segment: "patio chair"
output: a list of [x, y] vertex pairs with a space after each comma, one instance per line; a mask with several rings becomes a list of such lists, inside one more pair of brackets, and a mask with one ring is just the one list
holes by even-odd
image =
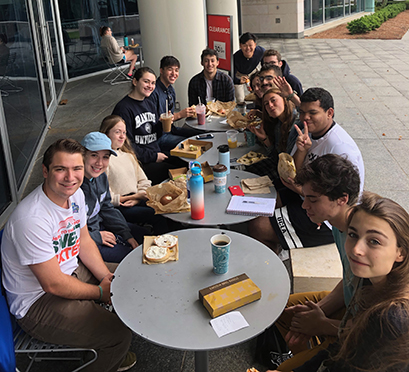
[[[72, 372], [80, 371], [92, 363], [97, 359], [97, 353], [94, 349], [80, 348], [76, 348], [60, 345], [53, 344], [37, 340], [26, 333], [20, 328], [15, 320], [14, 316], [10, 313], [4, 297], [3, 296], [4, 290], [1, 284], [0, 308], [2, 315], [0, 318], [0, 330], [1, 344], [7, 345], [8, 342], [12, 343], [14, 339], [14, 352], [17, 354], [26, 354], [30, 360], [29, 364], [25, 371], [28, 372], [31, 368], [34, 362], [38, 362], [46, 360], [61, 361], [72, 361], [76, 360], [81, 361], [81, 365], [73, 370]], [[11, 372], [15, 368], [17, 372], [21, 371], [16, 366], [14, 355], [10, 357], [10, 353], [4, 353], [4, 363], [7, 367], [6, 370]], [[85, 362], [82, 358], [77, 355], [82, 352], [92, 354], [91, 360]], [[1, 370], [3, 358], [3, 352], [0, 355], [0, 370]], [[69, 357], [64, 356], [68, 353], [75, 353], [75, 356]], [[1, 229], [0, 234], [0, 247], [3, 232]], [[0, 279], [1, 277], [1, 266], [0, 268]], [[11, 330], [13, 339], [11, 339]], [[0, 251], [0, 259], [1, 257], [1, 249]], [[9, 316], [2, 316], [6, 314]], [[64, 355], [60, 356], [62, 352]]]
[[0, 57], [0, 88], [2, 96], [9, 96], [9, 93], [17, 93], [23, 91], [23, 88], [16, 85], [8, 76], [11, 66], [15, 63], [16, 55], [15, 53], [10, 53]]
[[101, 46], [101, 50], [104, 61], [111, 70], [111, 71], [103, 80], [104, 83], [109, 83], [112, 85], [128, 82], [130, 81], [128, 75], [123, 71], [124, 66], [129, 66], [130, 62], [126, 62], [122, 59], [120, 62], [116, 63], [111, 60], [109, 53], [107, 49]]

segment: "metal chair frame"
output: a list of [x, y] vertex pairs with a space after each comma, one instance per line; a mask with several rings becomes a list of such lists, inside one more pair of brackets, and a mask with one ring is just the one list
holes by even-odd
[[14, 54], [10, 54], [8, 58], [7, 62], [3, 76], [0, 77], [0, 81], [1, 95], [6, 97], [9, 96], [9, 93], [17, 93], [23, 91], [23, 88], [16, 85], [15, 85], [7, 75], [10, 69], [10, 67], [15, 61], [16, 55]]
[[27, 354], [31, 361], [25, 371], [26, 372], [30, 370], [34, 362], [49, 361], [67, 361], [84, 360], [80, 357], [60, 357], [58, 356], [52, 357], [49, 355], [68, 352], [70, 353], [77, 352], [89, 352], [93, 355], [91, 359], [72, 371], [73, 372], [80, 371], [95, 361], [98, 356], [96, 350], [84, 348], [76, 348], [60, 345], [53, 344], [37, 340], [25, 333], [20, 327], [13, 333], [15, 352], [17, 354]]
[[130, 62], [123, 62], [115, 63], [110, 59], [108, 51], [104, 48], [101, 47], [102, 55], [103, 58], [108, 67], [112, 70], [103, 80], [104, 83], [110, 83], [111, 85], [115, 85], [128, 82], [130, 81], [128, 75], [123, 71], [123, 67], [129, 66]]

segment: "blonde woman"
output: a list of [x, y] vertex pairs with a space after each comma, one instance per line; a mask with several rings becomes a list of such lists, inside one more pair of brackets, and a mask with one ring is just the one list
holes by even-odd
[[132, 148], [126, 134], [126, 126], [124, 121], [119, 115], [110, 115], [103, 119], [100, 129], [100, 132], [104, 133], [111, 139], [112, 147], [116, 152], [118, 156], [114, 159], [112, 158], [106, 171], [110, 187], [110, 191], [113, 205], [119, 209], [127, 221], [133, 223], [147, 223], [152, 225], [156, 234], [161, 234], [168, 231], [167, 226], [166, 219], [158, 215], [156, 217], [154, 209], [146, 205], [147, 196], [146, 189], [151, 186], [151, 181], [148, 179], [140, 165]]

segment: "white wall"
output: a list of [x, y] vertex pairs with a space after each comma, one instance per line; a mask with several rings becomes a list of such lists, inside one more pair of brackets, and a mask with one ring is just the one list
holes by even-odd
[[172, 55], [179, 59], [181, 66], [179, 78], [175, 84], [176, 96], [181, 105], [182, 109], [187, 107], [187, 90], [189, 79], [203, 69], [200, 63], [200, 57], [202, 50], [206, 47], [205, 20], [205, 5], [204, 0], [138, 0], [142, 41], [145, 65], [151, 67], [159, 76], [159, 69], [160, 59], [166, 55]]
[[[243, 32], [250, 32], [258, 34], [297, 34], [304, 31], [304, 22], [303, 18], [304, 14], [304, 0], [242, 0], [242, 28]], [[279, 19], [279, 23], [277, 23], [277, 19]]]

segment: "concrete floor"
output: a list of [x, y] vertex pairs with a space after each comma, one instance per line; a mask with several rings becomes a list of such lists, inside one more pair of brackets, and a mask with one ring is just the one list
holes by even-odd
[[[304, 89], [315, 86], [323, 87], [333, 94], [335, 102], [335, 118], [355, 140], [362, 152], [366, 168], [365, 189], [394, 199], [409, 211], [409, 164], [408, 160], [409, 144], [409, 40], [407, 36], [398, 41], [366, 40], [300, 40], [260, 39], [259, 44], [266, 48], [278, 49], [289, 64], [293, 73], [302, 81]], [[127, 92], [131, 86], [124, 84], [113, 87], [102, 82], [103, 76], [97, 76], [68, 84], [62, 98], [68, 100], [67, 106], [59, 106], [40, 154], [56, 139], [69, 136], [79, 140], [87, 133], [98, 129], [102, 119], [111, 113], [114, 106]], [[193, 352], [174, 351], [154, 345], [135, 336], [131, 348], [138, 354], [138, 364], [130, 371], [194, 371]], [[229, 372], [244, 371], [253, 365], [261, 371], [266, 369], [253, 362], [255, 339], [235, 347], [210, 352], [210, 371], [218, 371]], [[41, 182], [41, 159], [38, 158], [26, 190], [26, 194]], [[46, 365], [44, 361], [32, 371], [67, 371], [60, 362], [56, 366]]]

